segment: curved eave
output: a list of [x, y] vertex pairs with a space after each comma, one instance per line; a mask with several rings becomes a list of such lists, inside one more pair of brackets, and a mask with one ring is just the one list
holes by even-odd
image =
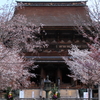
[[[65, 61], [63, 60], [62, 56], [40, 56], [40, 57], [37, 57], [37, 56], [26, 56], [26, 58], [28, 58], [28, 59], [34, 59], [35, 61], [34, 61], [35, 63], [64, 63]], [[65, 57], [68, 57], [69, 58], [68, 56], [65, 56]], [[64, 56], [63, 57], [64, 57]]]

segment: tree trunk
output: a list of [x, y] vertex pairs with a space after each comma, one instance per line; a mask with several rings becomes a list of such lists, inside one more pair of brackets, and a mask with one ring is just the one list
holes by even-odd
[[91, 88], [89, 86], [88, 95], [88, 100], [91, 100]]
[[98, 86], [98, 100], [100, 100], [100, 83]]

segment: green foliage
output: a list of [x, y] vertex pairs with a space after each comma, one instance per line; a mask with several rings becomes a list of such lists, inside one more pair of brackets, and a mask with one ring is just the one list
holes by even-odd
[[55, 84], [53, 88], [51, 88], [51, 95], [52, 99], [55, 99], [60, 98], [60, 94], [58, 90], [58, 87], [56, 87]]
[[3, 96], [8, 100], [13, 100], [13, 94], [11, 88], [12, 87], [8, 87], [6, 91], [6, 94]]
[[18, 96], [17, 89], [16, 91], [11, 89], [11, 87], [8, 87], [4, 96], [5, 98], [5, 99], [9, 100], [13, 100], [14, 98], [14, 96], [15, 98], [17, 94]]

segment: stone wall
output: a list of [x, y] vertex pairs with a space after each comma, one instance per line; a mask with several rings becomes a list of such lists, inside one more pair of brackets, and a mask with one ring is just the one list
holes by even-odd
[[[38, 98], [43, 97], [41, 98], [46, 98], [45, 94], [46, 94], [44, 90], [36, 89], [26, 89], [21, 91], [23, 91], [23, 94], [19, 94], [21, 95], [21, 98]], [[76, 89], [60, 89], [60, 94], [61, 98], [79, 98], [78, 90]], [[49, 99], [50, 97], [50, 91], [49, 93]], [[23, 95], [23, 96], [22, 97], [22, 95]]]

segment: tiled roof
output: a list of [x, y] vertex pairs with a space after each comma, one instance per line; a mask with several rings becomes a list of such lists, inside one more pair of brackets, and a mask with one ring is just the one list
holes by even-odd
[[78, 25], [82, 25], [83, 21], [86, 22], [87, 22], [91, 19], [87, 17], [88, 12], [87, 12], [85, 7], [88, 7], [86, 6], [52, 6], [52, 4], [51, 2], [51, 6], [26, 6], [20, 9], [20, 8], [15, 10], [15, 14], [22, 14], [27, 16], [25, 17], [29, 18], [27, 19], [37, 25], [44, 24], [44, 26], [76, 26], [75, 21]]

